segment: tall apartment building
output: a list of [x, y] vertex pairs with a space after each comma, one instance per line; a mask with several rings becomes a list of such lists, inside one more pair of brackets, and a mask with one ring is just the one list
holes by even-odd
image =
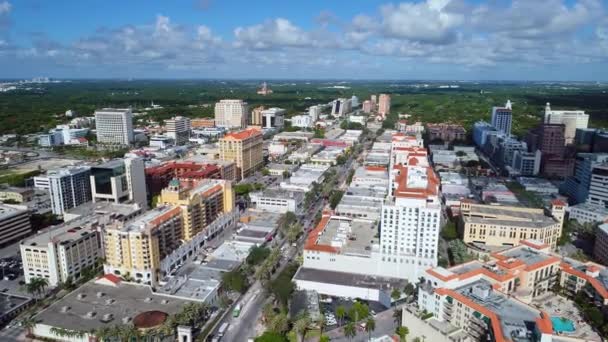
[[593, 252], [595, 259], [604, 265], [608, 265], [608, 223], [604, 223], [599, 225], [596, 231], [595, 238], [594, 248]]
[[166, 135], [169, 137], [174, 139], [176, 145], [184, 145], [189, 141], [191, 128], [190, 119], [185, 117], [177, 116], [170, 119], [165, 120], [166, 130]]
[[182, 235], [182, 217], [180, 208], [168, 206], [160, 206], [145, 213], [127, 222], [113, 222], [105, 227], [104, 234], [105, 259], [104, 272], [132, 278], [143, 283], [153, 285], [157, 284], [162, 259], [181, 245]]
[[553, 200], [551, 208], [551, 216], [546, 216], [543, 209], [475, 204], [462, 200], [460, 209], [461, 217], [460, 228], [462, 232], [462, 240], [466, 243], [477, 243], [492, 246], [517, 246], [521, 240], [532, 239], [542, 242], [554, 249], [561, 234], [567, 204], [559, 200]]
[[242, 100], [221, 100], [215, 104], [215, 122], [216, 126], [230, 128], [242, 128], [246, 127], [249, 113], [248, 104]]
[[384, 116], [388, 115], [390, 112], [391, 103], [391, 99], [389, 94], [381, 94], [379, 95], [378, 104], [378, 113]]
[[548, 124], [563, 124], [565, 127], [564, 135], [566, 144], [570, 144], [573, 143], [577, 129], [585, 129], [588, 127], [589, 115], [581, 110], [552, 110], [549, 102], [548, 104], [547, 102], [544, 113], [544, 122]]
[[262, 120], [262, 128], [268, 129], [271, 128], [281, 129], [284, 125], [284, 116], [286, 112], [284, 109], [274, 107], [272, 108], [266, 109], [261, 112]]
[[30, 212], [26, 206], [2, 204], [0, 202], [0, 247], [5, 246], [30, 234], [32, 230], [30, 219]]
[[372, 106], [373, 108], [371, 101], [369, 100], [365, 100], [362, 105], [362, 109], [364, 113], [371, 113], [373, 109]]
[[591, 175], [588, 193], [587, 203], [605, 208], [608, 208], [608, 164], [603, 164], [594, 167], [591, 172]]
[[318, 120], [320, 115], [321, 115], [322, 109], [323, 109], [321, 105], [316, 105], [309, 107], [309, 115], [312, 119], [313, 123], [314, 122]]
[[574, 176], [566, 178], [560, 187], [560, 193], [567, 195], [570, 199], [571, 203], [576, 204], [586, 202], [589, 196], [589, 192], [592, 174], [593, 169], [605, 163], [608, 163], [608, 154], [604, 153], [579, 153], [576, 157]]
[[[206, 227], [220, 215], [231, 212], [234, 208], [235, 204], [235, 198], [231, 183], [230, 181], [220, 180], [205, 179], [192, 186], [180, 184], [179, 180], [173, 179], [166, 189], [162, 190], [159, 202], [162, 205], [171, 205], [180, 208], [182, 215], [183, 229], [182, 234], [182, 239], [188, 241], [198, 234], [205, 231]], [[206, 232], [207, 236], [211, 236], [211, 232]]]
[[147, 208], [147, 193], [145, 179], [145, 171], [143, 159], [139, 158], [127, 158], [113, 160], [100, 165], [91, 167], [90, 181], [93, 201], [109, 201], [115, 203], [131, 202], [136, 203], [142, 208]]
[[77, 280], [81, 277], [81, 273], [85, 268], [93, 266], [104, 254], [98, 222], [95, 216], [88, 216], [69, 221], [59, 226], [26, 239], [20, 244], [21, 255], [26, 283], [30, 282], [32, 278], [46, 278], [51, 286], [56, 286], [68, 279]]
[[220, 150], [220, 159], [226, 161], [232, 161], [236, 163], [237, 171], [237, 176], [239, 180], [250, 176], [262, 167], [263, 163], [263, 136], [259, 129], [251, 128], [234, 133], [229, 133], [219, 140]]
[[57, 215], [61, 215], [67, 210], [78, 206], [84, 203], [91, 201], [92, 197], [90, 176], [91, 172], [89, 166], [83, 166], [79, 167], [67, 167], [60, 169], [49, 171], [44, 175], [34, 177], [34, 187], [48, 190], [51, 202], [52, 212]]
[[565, 147], [564, 126], [563, 124], [542, 124], [537, 127], [529, 131], [525, 138], [528, 148], [532, 151], [540, 150], [543, 155], [563, 156]]
[[263, 106], [258, 106], [251, 111], [251, 117], [249, 123], [250, 125], [255, 126], [262, 126], [263, 124], [263, 120], [262, 113], [265, 109], [265, 107]]
[[494, 128], [499, 131], [508, 135], [512, 134], [511, 133], [512, 121], [512, 108], [510, 100], [508, 100], [504, 107], [493, 107], [492, 110], [491, 123]]
[[483, 147], [486, 143], [487, 137], [490, 132], [495, 132], [496, 130], [491, 124], [484, 121], [479, 121], [474, 124], [473, 131], [473, 140], [475, 144], [479, 147]]
[[106, 144], [129, 145], [134, 140], [132, 117], [132, 111], [130, 108], [126, 109], [121, 109], [105, 108], [100, 110], [95, 111], [95, 120], [97, 139], [98, 142]]
[[377, 95], [371, 95], [370, 100], [371, 101], [373, 110], [375, 110], [377, 107], [378, 102], [377, 99]]

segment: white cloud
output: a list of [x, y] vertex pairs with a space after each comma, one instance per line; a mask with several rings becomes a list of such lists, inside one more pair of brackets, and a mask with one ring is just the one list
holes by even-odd
[[267, 49], [273, 47], [287, 46], [288, 47], [297, 47], [308, 46], [314, 43], [309, 33], [294, 25], [289, 20], [282, 18], [267, 21], [262, 24], [246, 27], [237, 27], [234, 31], [237, 47], [247, 47], [257, 49]]
[[428, 0], [424, 2], [414, 3], [402, 3], [397, 6], [390, 4], [381, 7], [382, 25], [385, 34], [391, 37], [423, 42], [436, 43], [445, 43], [451, 41], [455, 38], [455, 29], [462, 25], [465, 20], [465, 16], [461, 13], [451, 11], [450, 6], [451, 0]]
[[12, 8], [11, 4], [7, 1], [2, 1], [4, 2], [0, 2], [0, 16], [9, 14]]

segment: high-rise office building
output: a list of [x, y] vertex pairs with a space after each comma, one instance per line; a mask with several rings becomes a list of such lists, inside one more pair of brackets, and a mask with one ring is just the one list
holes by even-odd
[[56, 170], [48, 171], [45, 175], [34, 177], [34, 186], [40, 189], [47, 189], [49, 192], [51, 203], [52, 212], [57, 215], [61, 215], [67, 210], [78, 206], [84, 203], [88, 202], [92, 200], [90, 177], [91, 172], [89, 167], [84, 166], [80, 167], [68, 167]]
[[261, 112], [262, 120], [262, 128], [274, 128], [279, 129], [284, 126], [284, 116], [286, 112], [285, 109], [273, 107], [273, 108], [266, 109]]
[[133, 133], [132, 114], [131, 108], [121, 109], [106, 108], [95, 111], [95, 120], [97, 135], [97, 142], [108, 144], [129, 145], [134, 139]]
[[94, 166], [91, 169], [90, 181], [93, 201], [107, 201], [115, 203], [120, 203], [129, 202], [136, 203], [142, 208], [147, 208], [147, 196], [145, 178], [145, 171], [143, 159], [139, 158], [126, 158], [113, 160], [103, 164]]
[[508, 100], [504, 107], [493, 107], [492, 110], [491, 125], [499, 131], [508, 135], [512, 134], [511, 133], [512, 121], [512, 108], [510, 100]]
[[242, 100], [236, 100], [229, 99], [225, 100], [221, 100], [215, 104], [215, 122], [216, 126], [229, 128], [244, 128], [247, 124], [249, 112], [247, 103]]
[[564, 153], [565, 144], [564, 131], [564, 124], [542, 124], [537, 127], [529, 131], [525, 138], [528, 148], [532, 151], [540, 150], [543, 155], [550, 155], [562, 157]]
[[351, 98], [351, 103], [352, 107], [358, 107], [359, 105], [359, 100], [357, 96], [353, 95]]
[[313, 123], [314, 122], [318, 120], [320, 115], [321, 115], [322, 110], [322, 106], [320, 105], [317, 105], [309, 107], [309, 115], [312, 119]]
[[579, 153], [576, 157], [574, 175], [568, 178], [560, 185], [560, 192], [566, 195], [570, 198], [571, 204], [577, 204], [586, 202], [588, 198], [592, 174], [595, 167], [598, 167], [608, 162], [608, 153]]
[[378, 103], [377, 99], [377, 95], [371, 95], [371, 98], [370, 98], [372, 105], [374, 111], [377, 107], [377, 103]]
[[189, 141], [191, 125], [190, 124], [190, 119], [185, 117], [177, 116], [165, 121], [166, 127], [166, 135], [174, 139], [176, 145], [181, 145], [185, 144]]
[[378, 102], [378, 113], [384, 116], [388, 115], [390, 113], [391, 99], [389, 94], [380, 94]]
[[352, 106], [351, 99], [348, 99], [341, 98], [334, 100], [332, 103], [332, 115], [336, 117], [340, 117], [345, 115], [351, 112], [352, 110]]
[[262, 167], [263, 163], [263, 137], [260, 129], [251, 128], [241, 131], [227, 134], [219, 140], [220, 148], [220, 159], [226, 161], [232, 161], [236, 163], [237, 171], [237, 177], [239, 180], [250, 176]]
[[564, 134], [567, 145], [573, 142], [576, 135], [576, 129], [584, 129], [588, 127], [589, 115], [581, 110], [552, 110], [549, 102], [547, 103], [545, 108], [544, 117], [544, 122], [548, 124], [563, 124], [565, 128]]
[[596, 166], [592, 169], [591, 174], [589, 189], [589, 193], [587, 203], [594, 205], [600, 206], [604, 208], [608, 208], [608, 165], [606, 164]]

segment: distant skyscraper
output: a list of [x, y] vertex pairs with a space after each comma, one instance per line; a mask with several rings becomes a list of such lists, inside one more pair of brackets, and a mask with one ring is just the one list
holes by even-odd
[[285, 109], [273, 107], [262, 111], [261, 113], [262, 117], [262, 128], [282, 128], [284, 125], [284, 116], [286, 112]]
[[185, 144], [189, 141], [191, 125], [190, 124], [190, 119], [185, 117], [177, 116], [165, 121], [167, 133], [166, 135], [174, 139], [176, 145], [181, 145]]
[[359, 105], [359, 100], [357, 96], [353, 95], [351, 98], [351, 103], [352, 107], [358, 107]]
[[384, 116], [388, 115], [390, 113], [391, 99], [389, 94], [380, 94], [379, 98], [378, 107], [378, 113]]
[[371, 95], [371, 102], [374, 110], [376, 109], [377, 101], [378, 103], [377, 99], [377, 95]]
[[492, 118], [491, 125], [499, 131], [509, 135], [511, 134], [512, 120], [512, 112], [511, 103], [509, 99], [504, 107], [492, 107]]
[[552, 110], [549, 103], [547, 103], [545, 109], [544, 118], [544, 122], [548, 124], [565, 124], [565, 132], [564, 132], [566, 144], [571, 144], [575, 139], [577, 129], [584, 129], [588, 127], [589, 115], [581, 110]]
[[257, 126], [261, 126], [262, 124], [262, 113], [265, 109], [265, 107], [264, 106], [260, 106], [255, 108], [254, 108], [251, 113], [250, 125]]
[[126, 109], [122, 109], [104, 108], [95, 112], [95, 120], [97, 135], [97, 141], [101, 143], [110, 144], [129, 145], [133, 140], [132, 112], [130, 108]]
[[235, 161], [238, 171], [238, 180], [246, 178], [252, 175], [263, 166], [263, 136], [260, 128], [250, 128], [245, 130], [227, 134], [219, 140], [220, 152], [220, 159], [224, 161]]
[[34, 177], [34, 186], [41, 189], [48, 189], [51, 201], [51, 207], [54, 214], [61, 215], [67, 210], [78, 206], [87, 202], [91, 201], [90, 171], [90, 167], [68, 167], [50, 171], [45, 174], [46, 175]]
[[322, 106], [320, 105], [317, 105], [309, 107], [309, 114], [313, 122], [317, 121], [318, 120], [320, 115], [321, 115], [322, 110]]
[[363, 112], [367, 113], [371, 113], [372, 111], [372, 106], [373, 106], [371, 101], [369, 100], [365, 100], [362, 105], [362, 108]]
[[351, 112], [352, 108], [351, 99], [348, 99], [341, 98], [334, 100], [332, 103], [332, 115], [338, 117], [343, 116]]
[[243, 128], [247, 125], [248, 111], [248, 104], [242, 100], [222, 100], [215, 104], [215, 122], [216, 126], [230, 128]]

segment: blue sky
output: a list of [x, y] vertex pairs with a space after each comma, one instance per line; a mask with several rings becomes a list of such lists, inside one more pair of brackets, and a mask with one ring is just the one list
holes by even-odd
[[331, 0], [281, 1], [182, 0], [73, 1], [69, 0], [0, 0], [0, 78], [24, 78], [38, 76], [62, 78], [306, 78], [393, 79], [489, 79], [512, 80], [575, 80], [608, 81], [608, 2], [604, 0], [435, 0], [392, 2], [378, 0], [362, 1]]

